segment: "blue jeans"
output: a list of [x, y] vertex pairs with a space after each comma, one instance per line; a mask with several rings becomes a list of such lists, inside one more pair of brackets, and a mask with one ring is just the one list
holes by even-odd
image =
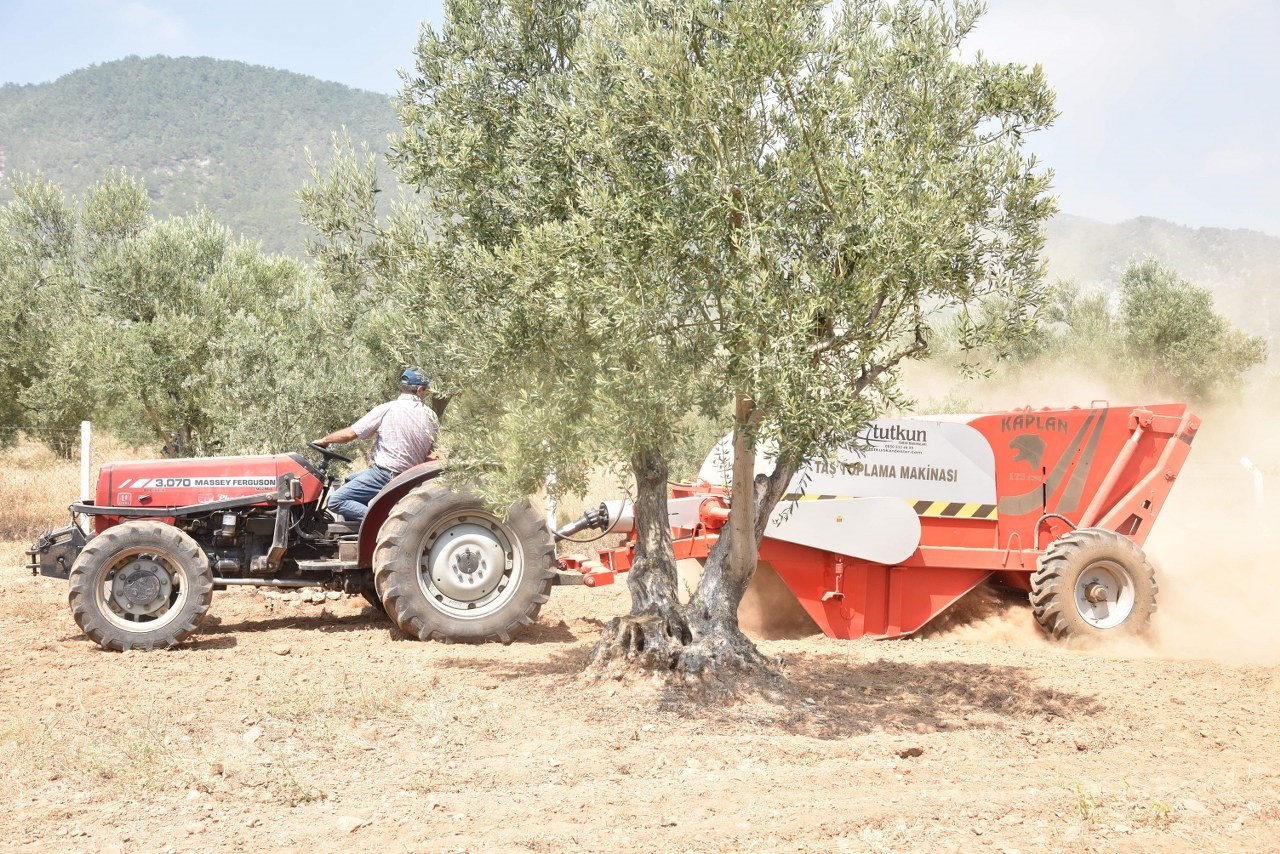
[[341, 515], [345, 520], [358, 523], [362, 522], [367, 512], [367, 505], [396, 475], [392, 472], [376, 465], [350, 476], [343, 485], [332, 493], [328, 502], [328, 507], [333, 513]]

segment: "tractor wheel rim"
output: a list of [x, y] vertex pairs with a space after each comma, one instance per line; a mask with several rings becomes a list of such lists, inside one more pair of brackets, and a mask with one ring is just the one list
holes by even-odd
[[1136, 588], [1131, 575], [1123, 566], [1111, 560], [1101, 560], [1088, 565], [1076, 580], [1074, 594], [1077, 609], [1082, 619], [1094, 628], [1103, 629], [1115, 628], [1126, 622], [1134, 611], [1136, 596]]
[[114, 556], [107, 566], [97, 590], [99, 610], [113, 625], [130, 632], [148, 632], [165, 625], [176, 617], [185, 603], [188, 594], [181, 568], [173, 558], [160, 552], [146, 549], [131, 549]]
[[515, 537], [499, 520], [487, 514], [468, 511], [456, 514], [440, 521], [427, 532], [419, 552], [418, 580], [423, 592], [434, 606], [456, 618], [479, 619], [501, 608], [517, 587], [523, 568]]

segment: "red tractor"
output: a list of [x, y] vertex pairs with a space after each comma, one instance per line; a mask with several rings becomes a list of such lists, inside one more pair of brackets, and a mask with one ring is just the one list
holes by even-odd
[[231, 586], [316, 587], [361, 595], [418, 639], [510, 640], [510, 632], [533, 621], [557, 579], [552, 534], [527, 501], [497, 515], [472, 493], [450, 491], [436, 480], [442, 464], [431, 461], [400, 474], [375, 498], [361, 527], [335, 523], [324, 507], [336, 477], [329, 472], [331, 461], [351, 459], [312, 443], [322, 460], [314, 466], [299, 454], [127, 462], [104, 465], [99, 472], [95, 501], [70, 505], [72, 512], [92, 517], [94, 535], [87, 538], [76, 525], [43, 534], [28, 552], [33, 572], [70, 580], [70, 607], [80, 628], [102, 647], [117, 650], [174, 646], [197, 631], [209, 608], [213, 591]]
[[[826, 635], [840, 638], [905, 636], [914, 633], [988, 578], [1028, 594], [1039, 624], [1052, 636], [1129, 634], [1143, 629], [1156, 609], [1157, 579], [1141, 548], [1169, 494], [1201, 422], [1180, 403], [883, 419], [871, 423], [836, 466], [802, 471], [766, 531], [759, 551]], [[598, 561], [556, 556], [552, 540], [590, 527], [630, 535], [631, 511], [626, 502], [603, 504], [553, 534], [527, 501], [496, 514], [470, 492], [454, 492], [436, 480], [442, 465], [430, 462], [402, 473], [377, 496], [360, 528], [334, 523], [323, 507], [334, 479], [327, 470], [338, 453], [312, 444], [323, 460], [314, 466], [298, 454], [122, 463], [102, 466], [94, 502], [71, 505], [71, 511], [93, 517], [95, 535], [88, 539], [76, 525], [46, 533], [29, 550], [32, 572], [68, 579], [74, 618], [89, 637], [110, 650], [175, 645], [197, 630], [216, 589], [234, 585], [325, 588], [363, 595], [412, 637], [509, 642], [512, 632], [533, 620], [555, 584], [607, 585], [633, 562], [634, 541], [599, 552]], [[723, 444], [710, 454], [695, 484], [673, 488], [669, 509], [677, 558], [705, 559], [728, 515], [728, 496], [722, 476], [730, 456]]]

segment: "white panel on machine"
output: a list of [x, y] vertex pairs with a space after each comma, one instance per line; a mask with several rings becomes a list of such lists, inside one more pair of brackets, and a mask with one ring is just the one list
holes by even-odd
[[[772, 538], [889, 565], [899, 563], [911, 555], [919, 544], [921, 527], [918, 516], [909, 504], [896, 498], [843, 498], [835, 499], [787, 501], [776, 507], [767, 534]], [[698, 523], [700, 505], [708, 499], [704, 496], [669, 500], [668, 504], [671, 526], [690, 528]], [[611, 518], [618, 518], [622, 530], [630, 530], [630, 516], [610, 504]]]
[[[986, 439], [976, 429], [962, 422], [913, 419], [883, 419], [872, 422], [860, 435], [859, 445], [841, 450], [836, 465], [827, 467], [807, 466], [789, 484], [789, 493], [843, 497], [894, 497], [911, 501], [944, 501], [956, 503], [994, 504], [996, 499], [994, 455]], [[732, 462], [731, 437], [726, 437], [715, 447], [699, 471], [699, 479], [714, 485], [728, 486]], [[757, 459], [757, 472], [768, 472], [772, 467], [762, 450]]]
[[772, 538], [889, 565], [897, 564], [910, 556], [919, 545], [921, 530], [919, 517], [909, 504], [896, 498], [847, 498], [841, 499], [799, 501], [780, 505], [771, 518], [767, 534]]

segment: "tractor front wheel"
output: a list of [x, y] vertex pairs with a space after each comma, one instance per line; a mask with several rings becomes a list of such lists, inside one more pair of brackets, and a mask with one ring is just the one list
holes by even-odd
[[1158, 588], [1153, 569], [1141, 548], [1125, 537], [1109, 530], [1089, 528], [1074, 531], [1057, 539], [1040, 559], [1032, 577], [1030, 598], [1036, 620], [1052, 637], [1104, 637], [1139, 634], [1146, 629], [1155, 611]]
[[404, 632], [420, 639], [510, 642], [512, 632], [531, 623], [548, 598], [554, 575], [554, 547], [549, 529], [527, 501], [511, 506], [504, 517], [493, 514], [479, 497], [469, 492], [453, 492], [439, 482], [429, 482], [402, 496], [379, 531], [373, 559], [376, 589], [389, 615]]
[[190, 536], [172, 526], [152, 521], [138, 521], [118, 525], [92, 538], [75, 561], [69, 577], [69, 601], [74, 618], [84, 633], [105, 649], [123, 651], [136, 648], [172, 647], [197, 632], [212, 602], [213, 581], [207, 557]]

